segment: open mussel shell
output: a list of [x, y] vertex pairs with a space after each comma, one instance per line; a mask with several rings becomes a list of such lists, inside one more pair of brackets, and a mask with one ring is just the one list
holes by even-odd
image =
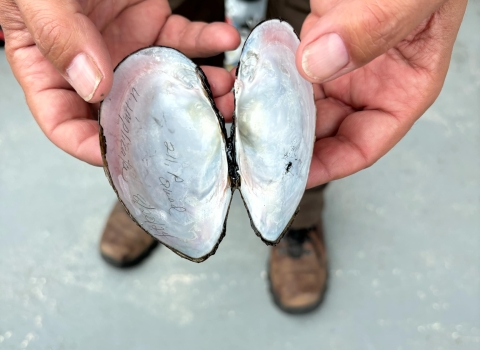
[[315, 111], [312, 86], [300, 76], [295, 66], [295, 52], [300, 40], [286, 22], [275, 20], [265, 22], [256, 28], [245, 43], [235, 85], [235, 114], [231, 137], [227, 138], [223, 118], [216, 108], [206, 79], [200, 68], [178, 51], [164, 47], [153, 47], [137, 51], [121, 62], [115, 71], [113, 88], [100, 107], [100, 138], [105, 171], [112, 186], [132, 219], [147, 232], [181, 256], [199, 263], [213, 254], [225, 233], [226, 221], [233, 191], [239, 187], [255, 232], [267, 243], [276, 243], [292, 221], [306, 185], [314, 141]]

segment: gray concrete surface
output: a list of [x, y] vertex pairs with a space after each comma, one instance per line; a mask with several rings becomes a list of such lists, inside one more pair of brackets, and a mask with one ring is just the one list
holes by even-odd
[[287, 316], [276, 309], [269, 298], [265, 271], [268, 249], [253, 233], [238, 195], [234, 200], [228, 225], [228, 233], [217, 254], [206, 262], [198, 265], [181, 259], [166, 249], [159, 249], [140, 267], [123, 271], [109, 267], [100, 259], [97, 250], [99, 236], [115, 197], [101, 169], [91, 167], [71, 158], [54, 147], [42, 134], [30, 115], [19, 87], [10, 72], [3, 51], [0, 59], [0, 349], [316, 349], [469, 350], [480, 349], [480, 38], [480, 1], [472, 1], [470, 5], [457, 42], [450, 71], [440, 98], [393, 151], [372, 167], [346, 179], [332, 183], [326, 194], [325, 227], [330, 256], [330, 283], [324, 304], [318, 312], [302, 317]]

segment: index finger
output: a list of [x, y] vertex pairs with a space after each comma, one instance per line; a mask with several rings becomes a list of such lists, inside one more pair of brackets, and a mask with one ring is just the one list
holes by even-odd
[[176, 15], [171, 15], [167, 20], [160, 33], [155, 45], [169, 46], [177, 49], [189, 57], [207, 57], [215, 55], [225, 51], [236, 49], [240, 44], [240, 37], [238, 31], [232, 26], [225, 23], [216, 22], [208, 24], [201, 22], [192, 22], [182, 16]]

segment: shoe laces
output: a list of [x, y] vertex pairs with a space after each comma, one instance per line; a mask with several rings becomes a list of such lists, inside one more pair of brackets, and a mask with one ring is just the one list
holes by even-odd
[[310, 240], [308, 233], [315, 228], [310, 226], [310, 228], [300, 229], [290, 229], [285, 238], [286, 243], [287, 247], [286, 246], [287, 253], [290, 257], [295, 258], [299, 258], [306, 253], [310, 253], [310, 250], [304, 250], [304, 243], [308, 240]]

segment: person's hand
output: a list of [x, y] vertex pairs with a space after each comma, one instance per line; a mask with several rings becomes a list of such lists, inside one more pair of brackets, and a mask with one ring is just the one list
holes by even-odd
[[453, 46], [466, 6], [467, 0], [311, 0], [311, 13], [303, 24], [301, 35], [302, 40], [297, 53], [297, 67], [304, 77], [314, 83], [317, 111], [316, 139], [308, 184], [308, 188], [350, 175], [373, 164], [396, 144], [434, 101], [441, 90], [448, 68]]
[[[190, 57], [205, 57], [236, 48], [240, 42], [238, 33], [233, 27], [223, 23], [210, 24], [191, 22], [180, 16], [172, 15], [167, 0], [127, 0], [121, 1], [97, 0], [0, 0], [0, 22], [6, 37], [6, 55], [13, 71], [24, 91], [28, 105], [42, 130], [51, 141], [66, 152], [91, 164], [102, 165], [100, 153], [96, 105], [88, 104], [101, 101], [110, 90], [113, 79], [113, 68], [127, 55], [143, 47], [151, 45], [162, 45], [176, 48]], [[219, 68], [208, 67], [204, 69], [209, 79], [214, 96], [223, 96], [232, 88], [233, 81], [229, 73]]]

